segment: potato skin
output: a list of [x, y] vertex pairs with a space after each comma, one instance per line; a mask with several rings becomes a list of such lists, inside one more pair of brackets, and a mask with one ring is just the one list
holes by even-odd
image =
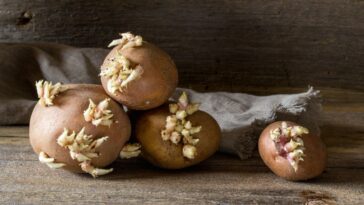
[[[270, 131], [281, 126], [282, 121], [278, 121], [271, 124], [264, 129], [260, 136], [258, 146], [260, 155], [266, 165], [277, 175], [285, 179], [293, 181], [300, 181], [310, 179], [319, 176], [324, 170], [326, 166], [327, 162], [327, 155], [326, 148], [320, 137], [309, 134], [304, 134], [300, 137], [303, 140], [305, 149], [304, 152], [304, 161], [299, 161], [297, 173], [292, 167], [287, 159], [279, 155], [276, 149], [274, 141], [270, 137]], [[292, 122], [286, 121], [288, 126], [293, 126], [298, 124]]]
[[37, 103], [31, 116], [29, 128], [30, 143], [34, 151], [38, 154], [42, 151], [46, 153], [50, 158], [55, 158], [57, 163], [66, 163], [65, 169], [75, 172], [82, 172], [78, 162], [70, 157], [69, 150], [57, 144], [57, 139], [63, 131], [63, 127], [71, 131], [79, 132], [85, 126], [85, 133], [89, 135], [92, 134], [94, 139], [109, 135], [109, 137], [97, 150], [101, 155], [91, 160], [92, 164], [96, 167], [104, 167], [112, 163], [118, 156], [120, 151], [125, 143], [130, 138], [131, 128], [129, 118], [121, 107], [117, 103], [111, 100], [108, 108], [112, 111], [114, 121], [118, 121], [118, 123], [112, 123], [111, 127], [99, 125], [97, 127], [84, 120], [83, 111], [86, 110], [89, 104], [89, 98], [98, 103], [108, 97], [101, 86], [97, 85], [81, 85], [71, 84], [62, 86], [69, 88], [55, 97], [53, 106], [45, 107]]
[[[143, 71], [141, 77], [128, 83], [126, 87], [123, 88], [123, 92], [117, 92], [117, 95], [114, 94], [108, 91], [107, 86], [108, 78], [101, 76], [101, 82], [107, 93], [115, 100], [131, 109], [140, 110], [148, 110], [159, 106], [166, 102], [173, 93], [178, 83], [178, 73], [175, 64], [168, 54], [153, 44], [144, 41], [141, 46], [129, 48], [121, 50], [121, 54], [129, 60], [134, 65], [142, 67]], [[113, 58], [121, 47], [120, 45], [112, 49], [105, 59], [104, 64], [106, 63], [108, 59]], [[104, 65], [100, 67], [103, 69]]]
[[169, 141], [164, 141], [161, 137], [161, 130], [164, 129], [166, 121], [166, 117], [171, 114], [169, 112], [168, 105], [164, 105], [160, 107], [146, 112], [138, 117], [136, 124], [136, 138], [142, 146], [142, 154], [145, 159], [156, 166], [168, 169], [178, 169], [188, 167], [199, 163], [205, 160], [214, 154], [218, 149], [221, 136], [221, 131], [219, 126], [215, 120], [208, 114], [202, 111], [198, 111], [186, 118], [186, 120], [190, 120], [193, 125], [201, 125], [202, 127], [201, 131], [193, 136], [201, 140], [196, 144], [197, 152], [197, 156], [193, 159], [188, 159], [183, 156], [182, 151], [183, 144], [181, 142], [177, 145]]

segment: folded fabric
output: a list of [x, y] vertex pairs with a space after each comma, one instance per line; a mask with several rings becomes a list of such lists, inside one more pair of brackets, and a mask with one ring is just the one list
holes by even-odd
[[[34, 85], [36, 80], [44, 79], [52, 82], [73, 83], [86, 83], [101, 84], [98, 76], [100, 65], [109, 50], [97, 48], [76, 48], [58, 44], [31, 43], [27, 44], [0, 44], [0, 125], [28, 124], [33, 107], [37, 100]], [[267, 124], [276, 120], [289, 120], [297, 122], [309, 128], [312, 133], [319, 134], [318, 117], [321, 108], [319, 92], [310, 87], [306, 93], [286, 95], [256, 96], [240, 93], [214, 92], [210, 93], [199, 93], [189, 89], [180, 88], [175, 91], [174, 99], [183, 90], [189, 94], [192, 101], [201, 102], [201, 109], [212, 115], [218, 122], [222, 130], [222, 141], [220, 147], [220, 151], [239, 155], [243, 159], [249, 157], [256, 146], [258, 137], [261, 131]]]
[[310, 86], [308, 91], [303, 93], [283, 95], [257, 96], [240, 93], [217, 92], [205, 93], [199, 93], [189, 89], [184, 89], [178, 88], [172, 98], [176, 100], [182, 91], [188, 92], [191, 102], [201, 102], [200, 109], [210, 114], [216, 119], [222, 130], [222, 138], [219, 151], [228, 153], [237, 154], [241, 159], [245, 159], [251, 156], [257, 144], [258, 138], [262, 130], [270, 123], [279, 120], [287, 120], [296, 122], [308, 128], [312, 134], [319, 135], [320, 131], [318, 124], [318, 119], [321, 108], [321, 99], [318, 91], [316, 91]]

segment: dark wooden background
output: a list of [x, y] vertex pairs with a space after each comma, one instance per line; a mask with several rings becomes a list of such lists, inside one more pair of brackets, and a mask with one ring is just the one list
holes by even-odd
[[276, 87], [305, 87], [309, 84], [322, 88], [336, 88], [364, 91], [364, 0], [282, 0], [278, 1], [268, 0], [241, 1], [203, 0], [199, 1], [185, 0], [125, 0], [121, 1], [113, 0], [96, 1], [86, 0], [0, 0], [0, 42], [19, 42], [40, 41], [55, 42], [84, 47], [106, 47], [110, 40], [118, 37], [117, 32], [133, 31], [166, 50], [174, 59], [179, 69], [181, 85], [201, 90], [253, 91], [255, 87], [272, 90]]
[[276, 177], [264, 164], [257, 153], [249, 160], [242, 161], [237, 158], [220, 154], [193, 168], [171, 172], [154, 168], [141, 160], [114, 163], [115, 173], [96, 180], [60, 171], [51, 172], [37, 161], [28, 143], [28, 127], [0, 127], [0, 204], [38, 204], [42, 203], [61, 204], [125, 203], [144, 204], [332, 204], [363, 204], [364, 183], [364, 0], [168, 0], [0, 0], [0, 42], [37, 42], [42, 41], [60, 43], [83, 47], [104, 47], [121, 32], [132, 31], [165, 49], [174, 59], [179, 69], [181, 85], [204, 91], [220, 90], [246, 92], [257, 94], [284, 93], [303, 91], [308, 84], [318, 87], [324, 95], [324, 112], [320, 118], [322, 134], [329, 156], [327, 169], [321, 177], [304, 183], [292, 183]]

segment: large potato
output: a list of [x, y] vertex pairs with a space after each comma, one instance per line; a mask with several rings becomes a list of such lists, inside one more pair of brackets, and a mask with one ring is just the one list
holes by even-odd
[[111, 111], [112, 116], [110, 125], [104, 125], [100, 124], [96, 126], [93, 120], [91, 123], [85, 120], [84, 112], [89, 107], [90, 99], [97, 104], [108, 98], [102, 87], [98, 85], [61, 85], [62, 90], [53, 100], [52, 105], [44, 106], [41, 99], [36, 105], [34, 109], [30, 120], [29, 129], [30, 142], [34, 150], [37, 154], [46, 153], [47, 157], [54, 159], [56, 163], [62, 163], [66, 165], [62, 168], [75, 172], [83, 172], [79, 161], [71, 158], [69, 149], [60, 145], [57, 141], [64, 131], [64, 129], [68, 129], [70, 135], [74, 130], [76, 134], [84, 128], [85, 135], [92, 135], [91, 140], [95, 140], [107, 136], [108, 138], [97, 147], [95, 152], [100, 155], [97, 157], [93, 157], [90, 162], [92, 166], [99, 168], [105, 167], [114, 161], [118, 156], [120, 151], [125, 143], [130, 138], [131, 126], [128, 117], [120, 106], [112, 100], [108, 100], [108, 105], [107, 109]]

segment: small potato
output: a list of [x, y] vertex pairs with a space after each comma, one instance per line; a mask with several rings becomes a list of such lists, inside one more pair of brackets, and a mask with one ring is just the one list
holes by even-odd
[[110, 46], [115, 46], [107, 56], [104, 61], [100, 73], [102, 85], [106, 91], [112, 98], [126, 106], [130, 109], [139, 110], [146, 110], [157, 107], [165, 103], [172, 94], [176, 87], [178, 82], [178, 73], [175, 64], [169, 55], [156, 46], [148, 42], [143, 41], [142, 37], [127, 33], [122, 33], [122, 39], [114, 40]]
[[[174, 115], [171, 112], [173, 106], [181, 106], [181, 103], [168, 105], [164, 105], [155, 109], [145, 112], [138, 117], [136, 125], [136, 137], [141, 145], [142, 155], [143, 157], [156, 166], [169, 169], [178, 169], [188, 167], [199, 163], [207, 159], [217, 151], [219, 146], [221, 135], [221, 131], [219, 126], [215, 120], [208, 114], [202, 111], [198, 111], [196, 110], [184, 116], [180, 108], [179, 111], [174, 110]], [[182, 124], [177, 123], [182, 121], [185, 125], [181, 128], [177, 128]], [[178, 120], [172, 116], [177, 116]]]
[[325, 146], [319, 136], [311, 135], [307, 129], [293, 122], [285, 121], [277, 121], [266, 127], [261, 134], [259, 140], [259, 153], [265, 164], [277, 175], [288, 180], [295, 181], [307, 180], [319, 176], [324, 171], [327, 161], [327, 155]]
[[95, 177], [110, 172], [110, 169], [100, 169], [110, 164], [118, 157], [120, 151], [130, 136], [131, 131], [131, 127], [129, 119], [124, 110], [105, 93], [101, 85], [78, 85], [74, 84], [66, 85], [51, 85], [47, 82], [42, 81], [37, 83], [37, 89], [40, 99], [34, 109], [30, 120], [29, 129], [30, 142], [34, 150], [39, 156], [40, 161], [46, 164], [52, 168], [64, 168], [73, 172], [85, 172], [89, 173]]

